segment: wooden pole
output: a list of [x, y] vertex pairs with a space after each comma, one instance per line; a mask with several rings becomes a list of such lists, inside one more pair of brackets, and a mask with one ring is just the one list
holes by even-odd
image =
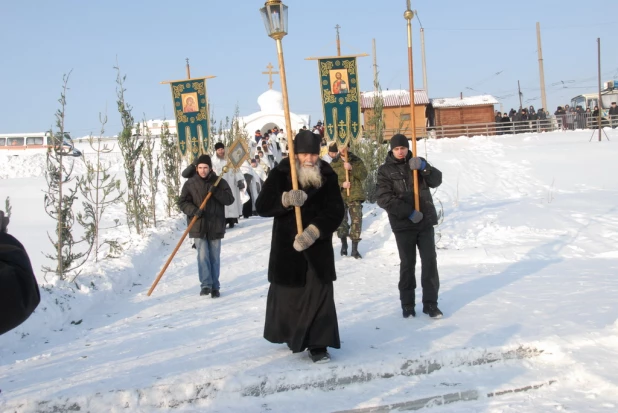
[[520, 111], [523, 107], [522, 102], [522, 95], [520, 86], [520, 82], [518, 79], [518, 91], [520, 106]]
[[[152, 293], [168, 267], [175, 255], [198, 218], [197, 216], [194, 216], [175, 248], [160, 272], [146, 295], [150, 297]], [[203, 211], [212, 195], [212, 192], [209, 192], [202, 203], [199, 208], [199, 209]], [[214, 185], [216, 187], [218, 186], [223, 176], [227, 171], [228, 167], [226, 165], [223, 169], [222, 174], [218, 178]]]
[[[342, 28], [337, 24], [335, 28], [337, 33], [336, 41], [337, 47], [337, 56], [341, 56], [340, 37], [339, 29]], [[348, 170], [344, 168], [345, 170], [346, 182], [349, 183], [350, 181], [349, 176], [349, 172]], [[347, 150], [343, 157], [344, 162], [348, 164], [348, 159]], [[350, 197], [350, 188], [347, 188], [346, 191], [347, 196]]]
[[[416, 130], [415, 113], [414, 82], [413, 60], [412, 41], [412, 26], [411, 21], [414, 16], [414, 14], [411, 9], [410, 0], [407, 0], [407, 10], [404, 14], [404, 17], [407, 21], [408, 43], [408, 54], [409, 76], [410, 98], [410, 105], [411, 113], [410, 117], [412, 126], [412, 139], [411, 137], [412, 145], [412, 156], [416, 158], [417, 154]], [[418, 183], [418, 170], [413, 170], [412, 172], [414, 191], [414, 197], [415, 209], [420, 212], [420, 201]]]
[[546, 92], [544, 74], [544, 69], [542, 49], [541, 36], [540, 27], [540, 23], [538, 22], [536, 23], [537, 37], [537, 43], [539, 64], [541, 93], [542, 105], [544, 110], [548, 110], [546, 96]]
[[[284, 58], [281, 38], [276, 38], [277, 49], [278, 53], [279, 69], [282, 87], [282, 91], [284, 107], [284, 112], [286, 124], [288, 145], [288, 155], [290, 163], [292, 187], [295, 191], [299, 189], [297, 175], [295, 153], [293, 136], [288, 97]], [[297, 231], [299, 235], [303, 233], [303, 227], [300, 207], [295, 207]]]
[[191, 79], [190, 69], [189, 60], [190, 59], [186, 58], [186, 65], [187, 79]]
[[598, 141], [601, 142], [602, 140], [602, 103], [601, 82], [602, 84], [601, 77], [601, 45], [600, 38], [597, 38], [598, 46], [598, 112], [599, 110], [598, 117]]

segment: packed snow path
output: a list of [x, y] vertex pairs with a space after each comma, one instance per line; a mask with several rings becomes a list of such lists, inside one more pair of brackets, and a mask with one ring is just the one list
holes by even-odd
[[[222, 247], [221, 298], [200, 297], [195, 252], [186, 241], [151, 297], [145, 295], [186, 226], [182, 217], [165, 220], [144, 239], [132, 238], [124, 257], [92, 265], [72, 285], [43, 288], [40, 309], [21, 327], [0, 337], [0, 410], [9, 412], [108, 411], [296, 411], [300, 412], [383, 411], [424, 406], [435, 411], [570, 411], [607, 412], [617, 409], [618, 357], [618, 196], [616, 131], [609, 131], [611, 142], [588, 143], [590, 132], [584, 132], [428, 141], [426, 158], [444, 172], [444, 183], [434, 196], [444, 207], [445, 221], [439, 226], [438, 261], [441, 279], [440, 306], [446, 317], [434, 322], [421, 312], [421, 292], [417, 290], [417, 318], [402, 319], [398, 296], [398, 254], [385, 213], [374, 205], [365, 205], [361, 261], [337, 256], [338, 281], [334, 284], [343, 349], [331, 351], [332, 363], [314, 366], [305, 354], [291, 354], [285, 345], [270, 344], [261, 337], [268, 284], [266, 278], [272, 220], [252, 217], [227, 233]], [[32, 252], [49, 249], [44, 234], [51, 223], [27, 218], [41, 213], [43, 200], [32, 202], [42, 185], [40, 158], [23, 156], [0, 159], [0, 176], [4, 177], [0, 198], [10, 195], [15, 209], [9, 230], [24, 242], [38, 270], [41, 258]], [[420, 154], [425, 157], [425, 146], [419, 143]]]

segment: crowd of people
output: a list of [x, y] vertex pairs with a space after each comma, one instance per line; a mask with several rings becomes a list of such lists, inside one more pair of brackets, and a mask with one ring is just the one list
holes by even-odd
[[[295, 158], [291, 159], [284, 153], [278, 155], [283, 142], [277, 141], [279, 134], [269, 130], [263, 136], [256, 130], [254, 152], [260, 152], [247, 169], [229, 170], [224, 173], [221, 166], [225, 160], [225, 146], [217, 143], [214, 158], [203, 154], [182, 173], [188, 179], [183, 186], [178, 204], [189, 220], [198, 217], [188, 236], [193, 237], [197, 253], [200, 296], [220, 297], [220, 264], [221, 242], [227, 225], [234, 227], [229, 220], [240, 216], [239, 201], [251, 206], [260, 217], [274, 218], [267, 278], [270, 283], [266, 306], [264, 338], [273, 343], [285, 343], [293, 353], [307, 351], [313, 363], [322, 363], [330, 360], [329, 348], [340, 348], [340, 342], [333, 283], [336, 279], [333, 239], [335, 232], [341, 241], [340, 255], [348, 256], [348, 237], [352, 244], [349, 256], [362, 260], [359, 248], [362, 230], [362, 205], [365, 200], [363, 184], [368, 172], [362, 160], [351, 151], [348, 145], [329, 145], [327, 160], [319, 157], [323, 138], [317, 133], [303, 129], [294, 138]], [[443, 314], [438, 307], [439, 280], [434, 232], [438, 217], [429, 189], [438, 187], [442, 180], [441, 172], [422, 158], [412, 156], [407, 137], [396, 134], [391, 140], [391, 149], [383, 165], [379, 168], [377, 185], [378, 205], [387, 212], [400, 257], [399, 281], [398, 286], [403, 318], [415, 317], [416, 285], [415, 268], [417, 247], [420, 255], [423, 313], [434, 319], [441, 318]], [[296, 165], [298, 189], [292, 189], [291, 162]], [[415, 206], [415, 175], [420, 202]], [[268, 171], [256, 163], [267, 158]], [[254, 182], [259, 184], [259, 191], [246, 190]], [[302, 231], [297, 227], [297, 212], [302, 223]], [[201, 207], [210, 192], [212, 194], [205, 207]], [[257, 168], [264, 174], [255, 174]]]
[[[496, 131], [498, 135], [515, 133], [538, 132], [556, 129], [556, 127], [563, 130], [592, 129], [598, 128], [598, 122], [600, 114], [598, 106], [594, 106], [592, 110], [589, 108], [584, 109], [582, 106], [570, 107], [568, 104], [563, 106], [558, 106], [552, 119], [550, 113], [543, 108], [535, 110], [533, 106], [516, 110], [512, 108], [508, 113], [495, 112]], [[618, 109], [616, 102], [612, 102], [608, 113], [608, 117], [602, 117], [601, 121], [603, 126], [610, 126], [614, 128], [618, 125]]]
[[548, 112], [541, 108], [537, 110], [532, 106], [528, 108], [520, 108], [517, 112], [515, 109], [511, 109], [508, 114], [507, 112], [501, 113], [498, 111], [495, 112], [495, 121], [497, 125], [496, 130], [498, 135], [505, 134], [530, 132], [531, 131], [541, 131], [550, 129], [551, 123]]
[[[350, 256], [362, 260], [359, 248], [362, 231], [362, 205], [365, 200], [363, 184], [368, 172], [362, 160], [351, 151], [348, 145], [329, 145], [329, 160], [319, 158], [322, 142], [321, 135], [303, 128], [294, 138], [295, 157], [291, 159], [283, 149], [283, 132], [274, 128], [262, 135], [256, 131], [252, 152], [259, 155], [235, 168], [228, 161], [224, 144], [217, 142], [213, 155], [201, 154], [181, 173], [185, 180], [177, 204], [192, 225], [188, 234], [197, 252], [197, 270], [201, 296], [221, 297], [221, 248], [227, 228], [233, 228], [239, 217], [257, 215], [273, 219], [267, 279], [270, 284], [266, 304], [264, 338], [273, 343], [286, 344], [293, 353], [307, 351], [312, 362], [321, 363], [330, 361], [329, 348], [341, 348], [333, 282], [337, 279], [333, 243], [334, 233], [341, 241], [341, 256], [348, 256], [348, 237], [352, 243]], [[414, 157], [409, 149], [409, 139], [399, 133], [391, 139], [389, 153], [378, 171], [377, 202], [387, 213], [400, 258], [398, 290], [403, 318], [416, 317], [416, 252], [418, 248], [421, 265], [422, 312], [435, 320], [444, 316], [438, 307], [439, 280], [434, 230], [438, 218], [430, 190], [442, 184], [442, 173], [423, 158]], [[34, 310], [40, 300], [37, 283], [23, 246], [6, 232], [8, 218], [0, 211], [0, 310], [0, 335], [22, 323]], [[297, 170], [298, 189], [294, 189], [291, 177], [292, 162]]]

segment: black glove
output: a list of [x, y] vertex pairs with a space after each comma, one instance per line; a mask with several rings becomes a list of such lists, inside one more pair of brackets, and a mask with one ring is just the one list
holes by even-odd
[[241, 180], [237, 182], [237, 187], [241, 190], [245, 188], [245, 184], [244, 181]]
[[183, 170], [181, 174], [183, 178], [190, 178], [195, 175], [196, 171], [196, 167], [194, 164], [190, 164]]
[[193, 214], [193, 216], [200, 218], [203, 216], [204, 212], [205, 211], [199, 208], [196, 208], [196, 209]]
[[214, 194], [218, 188], [218, 186], [212, 185], [211, 185], [208, 192], [213, 194], [214, 196]]
[[0, 211], [0, 233], [6, 233], [7, 231], [7, 227], [9, 223], [9, 218], [4, 216], [4, 212], [2, 211]]

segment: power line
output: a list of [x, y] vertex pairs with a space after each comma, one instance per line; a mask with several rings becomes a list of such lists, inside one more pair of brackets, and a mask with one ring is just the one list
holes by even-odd
[[[473, 28], [456, 28], [448, 27], [450, 28], [442, 27], [429, 27], [424, 30], [439, 31], [528, 31], [532, 30], [528, 27], [512, 28], [481, 28], [477, 27]], [[563, 26], [545, 27], [543, 29], [544, 31], [549, 30], [567, 30], [575, 28], [597, 27], [599, 26], [612, 25], [614, 26], [618, 24], [615, 20], [610, 22], [598, 23], [594, 24], [578, 25]]]

